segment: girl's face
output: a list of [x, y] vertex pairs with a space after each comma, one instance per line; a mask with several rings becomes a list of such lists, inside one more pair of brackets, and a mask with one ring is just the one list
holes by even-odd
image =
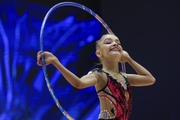
[[111, 57], [116, 58], [118, 59], [116, 60], [120, 59], [122, 51], [122, 46], [121, 48], [120, 40], [114, 35], [113, 35], [107, 34], [109, 35], [104, 35], [98, 43], [99, 46], [96, 52], [96, 54], [100, 59], [107, 58], [113, 58]]

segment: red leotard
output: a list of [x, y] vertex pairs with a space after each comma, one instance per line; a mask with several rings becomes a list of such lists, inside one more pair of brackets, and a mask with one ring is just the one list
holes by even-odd
[[[121, 83], [117, 80], [113, 78], [110, 74], [102, 70], [102, 69], [97, 68], [93, 70], [92, 69], [92, 73], [94, 71], [102, 72], [106, 74], [107, 76], [107, 83], [105, 87], [97, 92], [99, 98], [103, 97], [107, 99], [110, 103], [112, 103], [115, 109], [113, 109], [110, 111], [109, 112], [113, 113], [115, 117], [111, 118], [113, 120], [128, 120], [129, 117], [132, 111], [132, 92], [129, 84], [126, 77], [120, 73], [124, 78], [127, 89], [124, 89]], [[100, 118], [98, 119], [102, 119], [104, 118]], [[101, 116], [101, 113], [100, 114]]]

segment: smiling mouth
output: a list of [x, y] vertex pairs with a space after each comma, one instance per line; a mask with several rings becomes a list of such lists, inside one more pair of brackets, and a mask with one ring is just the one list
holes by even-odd
[[119, 52], [121, 51], [119, 49], [115, 47], [115, 48], [110, 49], [110, 51], [114, 51]]

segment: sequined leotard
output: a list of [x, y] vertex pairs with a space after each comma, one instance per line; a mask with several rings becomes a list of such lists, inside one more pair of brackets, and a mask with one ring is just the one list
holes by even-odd
[[107, 76], [107, 83], [104, 88], [100, 90], [97, 92], [99, 99], [103, 98], [107, 100], [113, 107], [109, 110], [101, 109], [101, 111], [98, 118], [100, 120], [128, 120], [129, 117], [132, 111], [132, 92], [129, 84], [126, 77], [122, 74], [120, 73], [124, 78], [125, 83], [126, 87], [126, 89], [124, 88], [120, 82], [112, 77], [111, 75], [104, 71], [98, 68], [95, 69], [91, 71], [93, 72], [94, 71], [102, 72], [106, 74]]

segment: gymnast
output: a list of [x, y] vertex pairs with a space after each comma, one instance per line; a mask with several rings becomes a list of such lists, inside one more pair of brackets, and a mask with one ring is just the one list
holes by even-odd
[[[124, 51], [118, 38], [118, 37], [112, 34], [104, 34], [100, 39], [96, 41], [96, 49], [95, 53], [99, 60], [102, 65], [102, 69], [100, 68], [95, 68], [80, 78], [64, 67], [55, 55], [54, 56], [51, 52], [45, 51], [44, 52], [40, 51], [37, 54], [37, 65], [42, 66], [41, 56], [44, 56], [45, 64], [46, 65], [52, 64], [58, 69], [67, 81], [77, 89], [82, 89], [91, 86], [95, 86], [95, 87], [100, 104], [100, 112], [97, 120], [128, 120], [132, 111], [132, 95], [131, 86], [146, 86], [151, 85], [155, 83], [155, 79], [150, 72], [132, 58], [130, 56], [126, 51]], [[118, 67], [118, 63], [127, 63], [135, 70], [136, 74], [129, 74], [124, 72], [120, 72]]]

